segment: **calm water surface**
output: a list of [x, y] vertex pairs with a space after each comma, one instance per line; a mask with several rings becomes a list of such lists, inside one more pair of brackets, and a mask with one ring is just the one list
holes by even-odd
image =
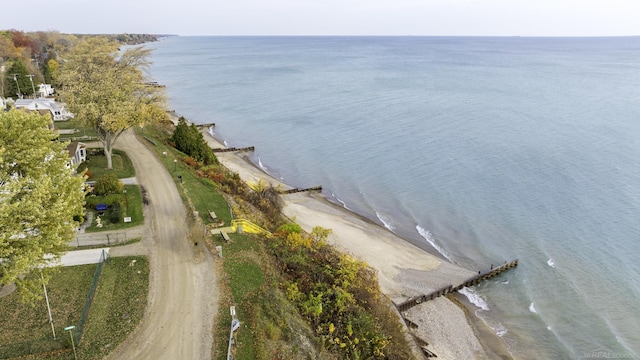
[[231, 146], [256, 146], [254, 161], [274, 175], [299, 188], [321, 184], [331, 199], [382, 224], [411, 242], [473, 270], [519, 257], [519, 268], [464, 293], [479, 307], [476, 313], [502, 337], [513, 354], [521, 358], [580, 358], [598, 352], [611, 356], [640, 356], [640, 61], [640, 38], [462, 38], [404, 37], [173, 37], [148, 45], [154, 49], [152, 72], [154, 79], [167, 86], [171, 107], [195, 123], [216, 122], [215, 133]]

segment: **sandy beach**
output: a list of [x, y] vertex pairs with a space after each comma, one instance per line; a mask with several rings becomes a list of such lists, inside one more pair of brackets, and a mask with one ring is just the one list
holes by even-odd
[[[317, 192], [304, 192], [293, 194], [283, 195], [284, 205], [283, 214], [291, 219], [310, 232], [315, 225], [333, 230], [328, 240], [339, 249], [367, 263], [377, 271], [381, 289], [394, 303], [401, 303], [410, 297], [424, 294], [449, 284], [461, 282], [475, 273], [449, 263], [415, 246], [379, 225], [327, 200], [325, 196]], [[500, 339], [486, 331], [482, 332], [475, 331], [462, 308], [443, 296], [416, 306], [405, 313], [404, 316], [420, 326], [412, 330], [413, 334], [429, 343], [429, 349], [443, 359], [490, 359], [503, 356], [508, 353], [502, 346]], [[245, 152], [216, 153], [221, 163], [229, 169], [239, 174], [244, 181], [255, 182], [260, 180], [287, 189], [291, 187], [266, 173], [252, 163]], [[224, 148], [224, 144], [214, 137], [205, 129], [200, 129], [211, 148]], [[481, 342], [476, 333], [483, 333]], [[488, 336], [493, 338], [483, 339]]]

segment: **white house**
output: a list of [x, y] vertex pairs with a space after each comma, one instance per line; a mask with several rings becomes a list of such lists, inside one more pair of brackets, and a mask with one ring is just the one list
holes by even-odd
[[86, 144], [79, 142], [72, 142], [67, 146], [67, 150], [69, 154], [69, 161], [66, 168], [73, 168], [75, 169], [78, 165], [86, 160], [87, 153]]
[[51, 96], [53, 95], [55, 91], [53, 87], [49, 84], [39, 84], [38, 87], [37, 96], [40, 97], [46, 97]]
[[65, 121], [73, 118], [73, 114], [66, 110], [64, 104], [57, 102], [53, 99], [49, 98], [38, 98], [34, 99], [16, 99], [15, 104], [16, 109], [24, 108], [29, 110], [34, 111], [48, 110], [51, 114], [53, 121]]

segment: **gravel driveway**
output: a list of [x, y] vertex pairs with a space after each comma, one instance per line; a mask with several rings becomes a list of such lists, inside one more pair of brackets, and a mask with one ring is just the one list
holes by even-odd
[[117, 148], [125, 151], [131, 159], [136, 170], [137, 182], [147, 189], [150, 202], [145, 211], [145, 225], [147, 229], [140, 244], [149, 255], [151, 268], [148, 305], [142, 322], [129, 338], [106, 358], [112, 359], [210, 359], [213, 342], [212, 330], [214, 317], [217, 311], [219, 298], [213, 264], [213, 257], [202, 245], [195, 247], [187, 237], [186, 211], [176, 187], [168, 172], [150, 150], [145, 147], [129, 129], [117, 142]]

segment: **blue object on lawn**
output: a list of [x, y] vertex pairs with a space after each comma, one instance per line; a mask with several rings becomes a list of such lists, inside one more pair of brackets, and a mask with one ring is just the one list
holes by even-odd
[[102, 204], [97, 204], [96, 206], [96, 210], [101, 211], [107, 210], [108, 206], [107, 204], [101, 203]]

